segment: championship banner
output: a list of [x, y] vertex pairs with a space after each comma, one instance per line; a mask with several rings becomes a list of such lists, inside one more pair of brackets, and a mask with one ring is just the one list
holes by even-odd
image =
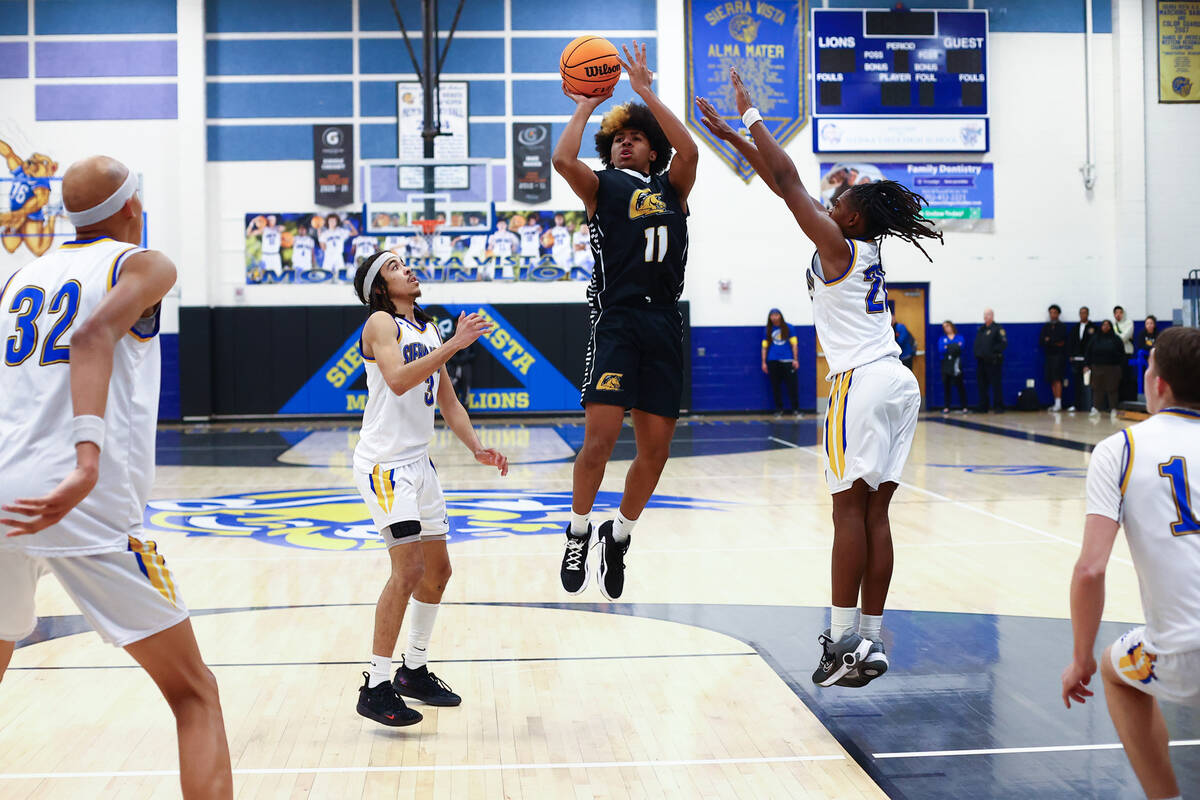
[[808, 0], [767, 2], [760, 0], [685, 0], [685, 66], [687, 78], [687, 120], [692, 129], [729, 164], [742, 179], [749, 182], [755, 172], [730, 144], [714, 137], [701, 122], [694, 97], [706, 97], [735, 129], [742, 129], [729, 76], [730, 68], [736, 68], [772, 136], [782, 145], [791, 139], [808, 121], [807, 84], [802, 66], [808, 62], [805, 56], [809, 19]]
[[1157, 19], [1159, 103], [1200, 103], [1200, 90], [1195, 87], [1200, 81], [1200, 0], [1160, 0], [1157, 4]]
[[551, 196], [550, 183], [551, 152], [550, 135], [550, 125], [543, 123], [513, 123], [513, 196], [516, 201], [526, 203], [539, 203], [549, 201]]
[[314, 203], [319, 206], [340, 207], [354, 203], [353, 176], [354, 172], [353, 139], [353, 125], [313, 125]]
[[820, 198], [827, 206], [853, 185], [884, 180], [893, 180], [924, 196], [929, 204], [921, 213], [925, 219], [935, 222], [940, 230], [983, 231], [990, 230], [994, 219], [994, 179], [992, 163], [883, 163], [821, 163]]
[[[424, 235], [413, 232], [378, 235], [365, 232], [362, 213], [339, 214], [319, 211], [300, 213], [249, 213], [245, 215], [245, 272], [247, 284], [352, 284], [358, 263], [382, 249], [390, 250], [403, 257], [424, 283], [454, 283], [484, 281], [526, 281], [540, 283], [555, 281], [590, 281], [594, 263], [585, 211], [521, 210], [495, 212], [492, 228], [469, 233]], [[399, 230], [409, 221], [397, 215], [393, 221], [374, 220], [376, 228], [385, 227], [384, 221]]]

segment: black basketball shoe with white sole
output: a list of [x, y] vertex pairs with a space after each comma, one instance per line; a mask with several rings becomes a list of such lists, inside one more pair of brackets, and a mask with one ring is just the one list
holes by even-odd
[[614, 522], [610, 520], [600, 524], [598, 535], [599, 582], [601, 590], [606, 599], [613, 601], [617, 600], [623, 592], [625, 573], [624, 556], [628, 552], [631, 542], [631, 537], [627, 537], [624, 542], [616, 542], [613, 533]]
[[403, 663], [397, 670], [392, 685], [397, 694], [424, 702], [429, 705], [447, 707], [460, 705], [463, 699], [451, 690], [449, 686], [428, 669], [426, 664], [413, 670]]
[[821, 686], [832, 686], [854, 669], [867, 654], [871, 646], [871, 641], [863, 638], [853, 630], [846, 631], [838, 641], [832, 640], [830, 629], [826, 629], [818, 638], [823, 648], [823, 653], [817, 669], [812, 674], [813, 682]]
[[866, 685], [886, 672], [889, 667], [889, 661], [882, 642], [871, 641], [871, 645], [867, 654], [858, 665], [835, 683], [836, 686], [852, 688], [859, 688]]
[[385, 681], [374, 687], [369, 686], [369, 673], [364, 672], [364, 685], [360, 687], [357, 711], [360, 715], [387, 726], [398, 727], [416, 724], [422, 720], [422, 715], [414, 709], [410, 709], [397, 694], [391, 682]]
[[563, 588], [570, 594], [575, 595], [582, 593], [587, 587], [590, 575], [588, 564], [588, 558], [591, 541], [592, 527], [589, 523], [587, 534], [577, 535], [572, 533], [569, 522], [566, 531], [566, 545], [560, 569], [560, 577]]

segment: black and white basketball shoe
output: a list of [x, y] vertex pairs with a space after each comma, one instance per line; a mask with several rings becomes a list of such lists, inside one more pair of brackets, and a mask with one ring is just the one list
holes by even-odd
[[416, 724], [422, 720], [422, 715], [414, 709], [410, 709], [397, 694], [391, 682], [385, 681], [374, 687], [369, 686], [369, 673], [364, 672], [364, 684], [359, 690], [359, 698], [356, 710], [360, 715], [387, 726], [398, 727]]
[[575, 595], [582, 593], [587, 587], [590, 575], [588, 564], [588, 558], [592, 535], [592, 526], [589, 524], [587, 533], [578, 535], [572, 533], [569, 522], [566, 531], [566, 541], [564, 554], [560, 569], [560, 577], [563, 588], [570, 594]]
[[616, 542], [613, 533], [614, 521], [608, 520], [600, 525], [598, 535], [599, 580], [602, 593], [607, 600], [616, 601], [623, 592], [625, 573], [624, 555], [628, 552], [631, 542], [631, 537], [627, 537], [624, 542]]
[[871, 641], [862, 637], [853, 630], [846, 631], [838, 641], [832, 640], [830, 629], [826, 629], [818, 638], [823, 648], [823, 653], [818, 666], [812, 675], [813, 682], [821, 686], [831, 686], [850, 672], [865, 658], [871, 648]]

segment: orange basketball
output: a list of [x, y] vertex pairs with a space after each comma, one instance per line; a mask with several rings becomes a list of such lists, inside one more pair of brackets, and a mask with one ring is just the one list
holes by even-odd
[[569, 90], [580, 95], [592, 96], [605, 94], [618, 81], [622, 71], [617, 55], [617, 50], [611, 42], [599, 36], [585, 35], [574, 40], [566, 46], [560, 58], [560, 72]]

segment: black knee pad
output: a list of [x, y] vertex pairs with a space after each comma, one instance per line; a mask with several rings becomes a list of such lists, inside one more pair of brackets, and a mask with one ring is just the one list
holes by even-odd
[[388, 542], [402, 541], [418, 537], [421, 531], [421, 523], [416, 520], [407, 520], [398, 522], [384, 528], [384, 537]]

